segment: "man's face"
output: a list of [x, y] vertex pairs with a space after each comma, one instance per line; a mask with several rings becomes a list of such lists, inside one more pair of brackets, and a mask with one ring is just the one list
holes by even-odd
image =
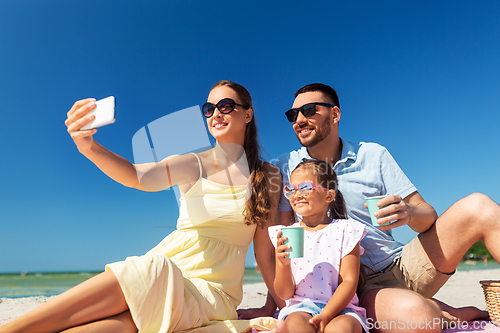
[[[306, 147], [312, 147], [314, 146], [326, 138], [331, 133], [331, 112], [332, 108], [318, 105], [316, 107], [316, 113], [310, 117], [305, 117], [300, 111], [296, 120], [293, 124], [293, 128], [301, 144]], [[321, 91], [314, 91], [303, 93], [297, 96], [293, 104], [292, 108], [298, 108], [306, 104], [315, 102], [328, 103], [332, 103]]]

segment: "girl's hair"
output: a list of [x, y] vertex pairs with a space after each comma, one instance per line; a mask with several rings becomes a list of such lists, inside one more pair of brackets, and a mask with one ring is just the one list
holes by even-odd
[[329, 164], [323, 161], [311, 159], [307, 159], [299, 163], [292, 173], [302, 172], [302, 170], [312, 171], [313, 176], [314, 174], [319, 185], [330, 190], [335, 190], [335, 199], [330, 204], [327, 211], [327, 216], [332, 219], [347, 219], [347, 213], [345, 201], [342, 194], [338, 188], [338, 182], [336, 174]]
[[[311, 171], [315, 176], [319, 185], [330, 190], [335, 190], [335, 199], [329, 205], [327, 213], [328, 217], [335, 219], [348, 219], [345, 201], [342, 194], [339, 190], [337, 177], [335, 172], [327, 162], [311, 159], [307, 159], [299, 163], [292, 173], [302, 172], [302, 170]], [[358, 280], [357, 291], [361, 291], [367, 279], [367, 274], [366, 272], [367, 268], [364, 264], [360, 263], [360, 271]]]
[[[264, 163], [261, 158], [260, 153], [260, 148], [257, 137], [257, 131], [254, 113], [251, 121], [246, 126], [244, 142], [244, 148], [250, 172], [251, 192], [251, 198], [247, 200], [244, 212], [245, 218], [245, 223], [249, 225], [254, 223], [263, 228], [269, 216], [271, 205], [270, 194], [269, 190], [270, 186], [270, 182], [267, 173], [264, 169]], [[237, 94], [240, 99], [242, 104], [248, 106], [253, 109], [251, 96], [245, 87], [237, 83], [227, 80], [223, 80], [216, 83], [211, 90], [223, 86], [229, 87]]]

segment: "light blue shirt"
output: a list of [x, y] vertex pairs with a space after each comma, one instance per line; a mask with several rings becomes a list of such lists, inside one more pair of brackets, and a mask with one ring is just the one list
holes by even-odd
[[[366, 224], [367, 234], [360, 243], [365, 251], [361, 258], [362, 263], [377, 272], [390, 265], [393, 261], [401, 256], [403, 244], [394, 240], [391, 230], [383, 231], [379, 228], [372, 226], [368, 210], [364, 206], [366, 197], [385, 195], [400, 195], [403, 199], [417, 190], [403, 172], [385, 147], [374, 143], [359, 143], [347, 142], [341, 139], [343, 145], [341, 159], [335, 164], [334, 169], [337, 175], [339, 183], [339, 189], [343, 195], [346, 202], [348, 217]], [[302, 160], [311, 158], [308, 153], [306, 147], [281, 155], [274, 163], [280, 170], [283, 176], [283, 185], [288, 184], [291, 173]], [[283, 211], [291, 211], [291, 206], [282, 193], [278, 210]]]

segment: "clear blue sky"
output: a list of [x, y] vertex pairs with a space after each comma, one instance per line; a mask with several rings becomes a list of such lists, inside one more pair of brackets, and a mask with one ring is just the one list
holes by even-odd
[[[455, 201], [473, 192], [481, 192], [500, 202], [499, 170], [500, 10], [500, 1], [279, 1], [96, 1], [36, 1], [2, 1], [0, 8], [0, 93], [2, 121], [0, 199], [0, 272], [83, 270], [101, 270], [106, 263], [145, 253], [175, 228], [177, 207], [172, 191], [145, 193], [124, 187], [108, 178], [78, 152], [64, 125], [66, 114], [75, 100], [88, 97], [102, 98], [113, 94], [117, 99], [117, 122], [100, 130], [94, 138], [109, 149], [132, 160], [132, 137], [141, 127], [169, 113], [204, 103], [211, 86], [218, 80], [229, 79], [245, 85], [253, 96], [260, 137], [267, 160], [300, 146], [283, 113], [292, 105], [294, 92], [303, 85], [321, 81], [336, 88], [340, 97], [342, 115], [340, 131], [343, 138], [353, 141], [374, 141], [386, 146], [424, 197], [440, 214]], [[405, 226], [394, 234], [405, 244], [415, 235]], [[190, 122], [174, 124], [189, 131]], [[167, 144], [176, 145], [175, 137]]]

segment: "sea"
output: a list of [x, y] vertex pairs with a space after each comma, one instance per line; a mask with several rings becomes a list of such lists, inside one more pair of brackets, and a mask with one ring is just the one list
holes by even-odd
[[[0, 274], [0, 298], [18, 298], [36, 296], [50, 296], [57, 295], [102, 272], [48, 272], [36, 273], [24, 272], [22, 273]], [[260, 271], [253, 267], [251, 268], [246, 268], [244, 273], [243, 284], [249, 284], [258, 283], [263, 281]]]
[[[101, 272], [49, 272], [35, 273], [25, 272], [23, 273], [0, 274], [0, 298], [18, 298], [36, 296], [50, 296], [57, 295], [96, 275]], [[457, 268], [458, 271], [478, 270], [489, 269], [496, 269], [500, 268], [500, 264], [494, 261], [489, 261], [487, 264], [482, 261], [469, 261], [460, 264]], [[243, 281], [244, 284], [250, 284], [264, 282], [259, 270], [252, 267], [245, 269]]]

